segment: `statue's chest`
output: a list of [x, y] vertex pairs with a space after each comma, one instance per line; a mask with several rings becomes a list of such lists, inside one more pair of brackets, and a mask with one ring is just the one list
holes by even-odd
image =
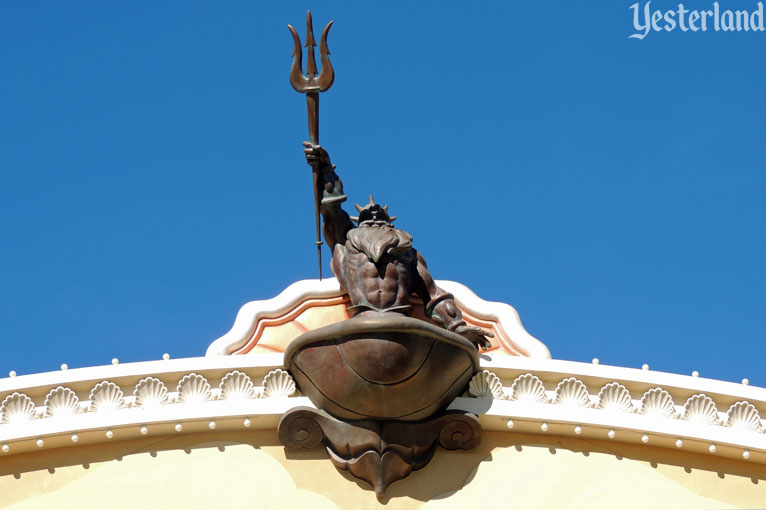
[[394, 280], [400, 281], [409, 279], [411, 271], [412, 262], [409, 258], [403, 257], [397, 257], [390, 255], [384, 255], [377, 263], [373, 263], [365, 254], [353, 249], [353, 252], [348, 254], [346, 260], [348, 264], [349, 276], [353, 276], [366, 279], [371, 278], [375, 279]]

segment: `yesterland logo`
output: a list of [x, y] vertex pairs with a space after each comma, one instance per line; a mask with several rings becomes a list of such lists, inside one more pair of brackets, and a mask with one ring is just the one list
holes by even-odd
[[679, 3], [677, 8], [665, 10], [651, 8], [651, 0], [648, 0], [642, 7], [638, 2], [629, 7], [633, 12], [633, 26], [636, 32], [628, 37], [642, 40], [652, 31], [659, 32], [664, 31], [669, 32], [679, 29], [683, 32], [713, 31], [718, 32], [749, 31], [764, 32], [764, 7], [763, 2], [757, 2], [752, 10], [738, 9], [739, 10], [722, 9], [718, 2], [713, 2], [710, 9], [698, 10], [686, 9], [683, 3]]

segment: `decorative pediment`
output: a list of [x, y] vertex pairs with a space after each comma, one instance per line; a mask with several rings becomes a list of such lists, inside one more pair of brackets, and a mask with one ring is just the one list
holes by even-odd
[[[349, 300], [335, 278], [320, 280], [302, 280], [291, 285], [275, 298], [249, 302], [241, 308], [230, 331], [212, 343], [207, 350], [206, 356], [237, 354], [248, 354], [284, 352], [291, 341], [309, 331], [351, 318], [348, 312]], [[488, 352], [498, 355], [550, 358], [550, 353], [545, 345], [526, 331], [516, 310], [508, 304], [486, 301], [480, 298], [464, 285], [453, 281], [439, 280], [436, 285], [453, 295], [466, 323], [494, 333]], [[413, 317], [426, 321], [421, 300], [412, 299]]]

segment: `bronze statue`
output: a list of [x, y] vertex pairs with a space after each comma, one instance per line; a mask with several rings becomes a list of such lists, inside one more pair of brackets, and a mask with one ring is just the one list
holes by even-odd
[[[411, 234], [395, 227], [386, 207], [375, 203], [371, 195], [367, 206], [356, 206], [359, 217], [350, 217], [340, 206], [347, 198], [326, 150], [319, 145], [319, 93], [328, 90], [334, 79], [326, 38], [332, 21], [323, 29], [320, 45], [322, 72], [317, 73], [310, 11], [307, 16], [307, 74], [301, 70], [302, 49], [297, 32], [288, 24], [294, 43], [290, 82], [296, 91], [307, 94], [310, 142], [304, 142], [306, 162], [312, 167], [319, 262], [321, 280], [321, 242], [319, 216], [324, 217], [324, 237], [332, 253], [331, 267], [341, 286], [349, 297], [351, 318], [303, 333], [289, 344], [283, 358], [301, 392], [317, 407], [295, 407], [283, 415], [278, 426], [279, 439], [286, 447], [311, 449], [323, 445], [334, 466], [370, 483], [379, 499], [390, 484], [427, 465], [438, 446], [450, 450], [475, 448], [481, 438], [481, 427], [476, 416], [459, 410], [446, 410], [479, 369], [478, 350], [489, 348], [492, 334], [466, 324], [452, 295], [437, 287], [422, 256], [413, 246]], [[422, 300], [426, 320], [410, 317], [417, 299]]]
[[332, 253], [332, 269], [341, 286], [349, 295], [352, 305], [349, 309], [355, 317], [393, 312], [408, 315], [411, 309], [410, 298], [416, 296], [423, 300], [426, 315], [438, 325], [465, 337], [478, 348], [488, 348], [490, 343], [486, 336], [494, 336], [476, 327], [467, 326], [452, 295], [438, 288], [429, 272], [424, 258], [412, 245], [412, 236], [405, 231], [394, 227], [395, 218], [388, 215], [388, 207], [375, 204], [371, 194], [367, 206], [354, 205], [360, 216], [351, 218], [340, 206], [346, 199], [342, 184], [326, 150], [309, 142], [304, 142], [307, 163], [320, 172], [322, 195], [320, 211], [324, 219], [324, 237]]

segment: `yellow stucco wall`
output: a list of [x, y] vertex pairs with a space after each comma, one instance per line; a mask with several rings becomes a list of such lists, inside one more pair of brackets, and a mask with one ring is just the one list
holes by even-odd
[[306, 452], [287, 451], [279, 445], [274, 431], [256, 432], [226, 432], [159, 437], [89, 446], [79, 446], [0, 457], [0, 508], [14, 509], [118, 509], [153, 508], [334, 509], [555, 508], [766, 508], [766, 470], [755, 464], [644, 446], [537, 435], [486, 432], [480, 447], [471, 452], [438, 452], [428, 467], [391, 486], [382, 505], [365, 484], [334, 468], [321, 450]]

